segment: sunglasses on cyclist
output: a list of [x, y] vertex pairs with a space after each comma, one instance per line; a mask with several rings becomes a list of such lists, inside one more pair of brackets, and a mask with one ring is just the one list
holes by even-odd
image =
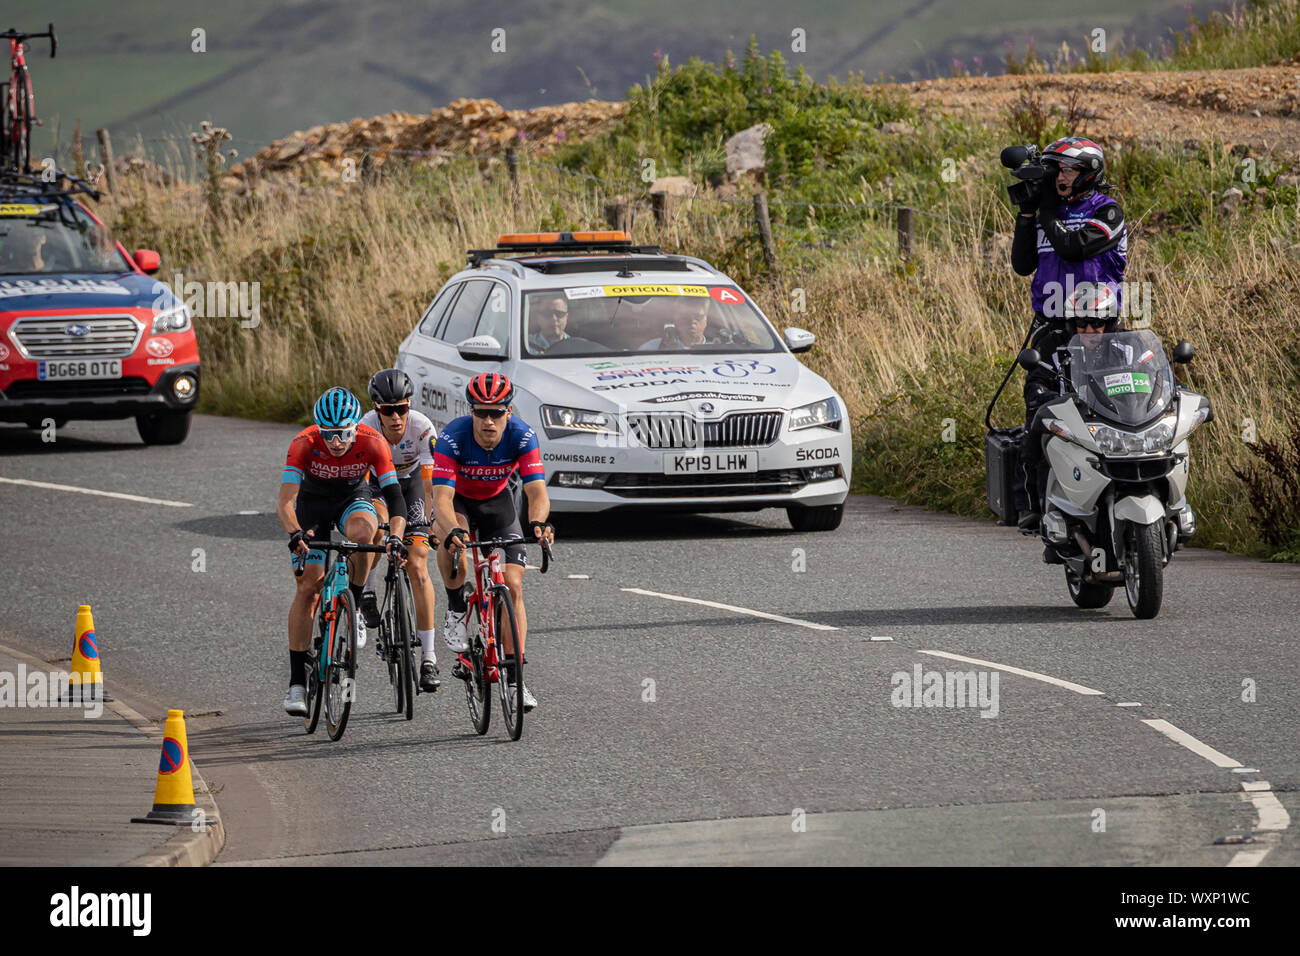
[[499, 407], [476, 407], [472, 410], [474, 416], [481, 419], [488, 419], [497, 420], [503, 417], [506, 413], [507, 409]]
[[393, 404], [378, 404], [374, 406], [380, 415], [404, 415], [409, 412], [410, 406], [408, 402]]
[[322, 440], [326, 442], [340, 442], [350, 443], [355, 439], [357, 428], [354, 426], [343, 428], [321, 428], [319, 429]]

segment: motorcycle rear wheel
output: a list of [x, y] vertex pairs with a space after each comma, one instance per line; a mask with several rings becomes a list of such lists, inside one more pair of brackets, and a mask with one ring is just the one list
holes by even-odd
[[1116, 586], [1102, 582], [1091, 582], [1083, 580], [1066, 565], [1065, 572], [1067, 589], [1074, 603], [1080, 608], [1093, 609], [1104, 607], [1110, 603]]

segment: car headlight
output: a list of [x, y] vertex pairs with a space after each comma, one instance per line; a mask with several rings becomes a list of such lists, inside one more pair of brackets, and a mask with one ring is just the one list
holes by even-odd
[[542, 405], [540, 409], [542, 422], [547, 437], [553, 439], [575, 434], [618, 434], [619, 430], [616, 417], [613, 413], [561, 406]]
[[1093, 424], [1087, 427], [1102, 454], [1109, 455], [1149, 454], [1169, 451], [1172, 446], [1176, 416], [1170, 415], [1144, 430], [1136, 432], [1123, 431], [1109, 426]]
[[842, 416], [839, 403], [834, 396], [823, 400], [795, 408], [791, 410], [790, 427], [791, 431], [815, 427], [825, 427], [838, 430], [841, 424]]
[[191, 326], [191, 319], [187, 309], [182, 305], [156, 314], [153, 320], [152, 333], [157, 334], [181, 332], [188, 330]]

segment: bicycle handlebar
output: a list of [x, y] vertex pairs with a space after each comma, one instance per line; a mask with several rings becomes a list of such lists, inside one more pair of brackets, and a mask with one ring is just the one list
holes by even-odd
[[[329, 538], [323, 539], [310, 538], [302, 540], [311, 550], [320, 550], [324, 552], [328, 561], [329, 551], [337, 551], [342, 554], [357, 553], [366, 553], [387, 554], [387, 548], [382, 545], [368, 545], [358, 544], [348, 541], [333, 541]], [[305, 570], [306, 556], [295, 553], [295, 576], [301, 577]]]
[[465, 548], [487, 549], [520, 544], [538, 544], [542, 545], [543, 558], [540, 573], [547, 573], [550, 565], [555, 559], [549, 543], [544, 540], [530, 540], [520, 537], [509, 537], [508, 538], [468, 541], [462, 542]]
[[57, 39], [52, 22], [49, 23], [47, 31], [42, 33], [25, 33], [11, 29], [0, 34], [0, 39], [10, 39], [22, 43], [29, 39], [44, 38], [50, 39], [50, 56], [54, 59], [57, 48]]

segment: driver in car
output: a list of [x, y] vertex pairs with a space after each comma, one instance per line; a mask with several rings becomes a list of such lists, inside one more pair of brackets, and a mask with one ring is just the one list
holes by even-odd
[[0, 272], [15, 274], [22, 274], [42, 272], [47, 268], [42, 250], [48, 238], [42, 229], [36, 226], [12, 225], [0, 238]]
[[528, 346], [531, 353], [544, 352], [558, 342], [570, 338], [566, 330], [569, 308], [565, 296], [558, 294], [552, 297], [542, 298], [531, 320], [533, 332], [529, 335]]
[[644, 350], [673, 349], [686, 348], [703, 344], [718, 344], [718, 340], [707, 336], [708, 312], [710, 299], [704, 295], [697, 297], [683, 297], [681, 302], [674, 303], [674, 317], [672, 322], [665, 325], [661, 337], [647, 342], [640, 348]]

